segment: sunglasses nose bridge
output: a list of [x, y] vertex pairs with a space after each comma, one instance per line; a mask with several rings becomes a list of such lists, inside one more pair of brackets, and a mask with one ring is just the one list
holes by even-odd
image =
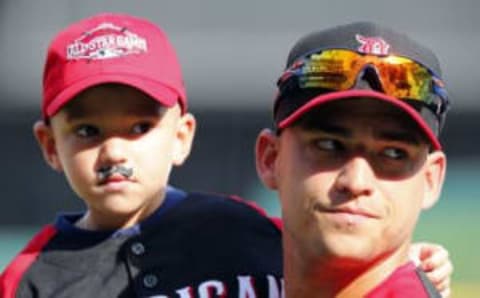
[[380, 92], [385, 92], [381, 81], [381, 77], [379, 71], [376, 66], [370, 63], [366, 63], [360, 70], [357, 75], [355, 80], [354, 89], [369, 89], [374, 90]]

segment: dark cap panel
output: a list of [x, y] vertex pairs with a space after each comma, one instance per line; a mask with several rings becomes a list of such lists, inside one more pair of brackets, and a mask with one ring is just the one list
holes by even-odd
[[438, 59], [434, 53], [429, 49], [421, 45], [404, 34], [395, 31], [389, 28], [368, 22], [359, 22], [335, 27], [325, 30], [313, 32], [300, 39], [293, 47], [289, 54], [286, 67], [287, 68], [296, 60], [300, 57], [304, 56], [322, 49], [332, 49], [337, 48], [358, 51], [359, 47], [362, 46], [362, 42], [357, 39], [357, 36], [368, 38], [380, 38], [388, 44], [388, 53], [410, 58], [426, 66], [438, 76], [441, 76], [441, 71]]

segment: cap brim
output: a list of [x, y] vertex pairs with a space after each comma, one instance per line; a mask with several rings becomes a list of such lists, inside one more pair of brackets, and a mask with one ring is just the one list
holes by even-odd
[[126, 74], [99, 74], [95, 75], [89, 76], [82, 80], [78, 80], [73, 84], [66, 88], [56, 96], [46, 109], [46, 116], [50, 117], [56, 113], [65, 104], [81, 92], [91, 87], [102, 84], [115, 83], [127, 85], [135, 88], [145, 93], [166, 107], [171, 107], [177, 103], [180, 95], [170, 88], [159, 82], [153, 81], [148, 79]]
[[435, 134], [416, 110], [406, 103], [396, 98], [373, 90], [356, 89], [354, 90], [332, 92], [320, 95], [310, 100], [290, 115], [278, 123], [277, 128], [283, 129], [289, 126], [306, 113], [319, 106], [326, 103], [338, 100], [345, 99], [362, 97], [363, 98], [369, 98], [381, 100], [400, 108], [408, 114], [418, 125], [425, 134], [432, 144], [435, 150], [441, 150], [442, 148], [440, 143]]

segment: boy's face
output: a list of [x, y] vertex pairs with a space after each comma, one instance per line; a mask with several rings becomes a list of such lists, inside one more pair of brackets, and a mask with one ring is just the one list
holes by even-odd
[[[136, 89], [127, 86], [109, 84], [93, 87], [80, 94], [51, 118], [49, 127], [42, 122], [36, 124], [35, 133], [47, 161], [54, 169], [64, 172], [69, 183], [78, 196], [82, 198], [88, 206], [88, 214], [91, 225], [97, 228], [115, 228], [129, 226], [149, 215], [161, 204], [172, 165], [180, 165], [188, 155], [194, 133], [195, 123], [193, 116], [189, 114], [182, 115], [178, 105], [168, 109]], [[100, 169], [121, 165], [133, 170], [131, 177], [118, 174], [104, 178], [99, 172]]]
[[342, 267], [348, 263], [370, 262], [408, 244], [421, 209], [430, 207], [438, 198], [443, 180], [446, 160], [442, 152], [429, 153], [429, 148], [414, 123], [397, 108], [377, 100], [353, 99], [326, 104], [305, 116], [295, 125], [286, 129], [278, 136], [266, 131], [262, 132], [257, 141], [257, 169], [263, 182], [269, 187], [278, 191], [281, 203], [286, 239], [304, 258], [321, 257], [325, 260], [338, 260]]

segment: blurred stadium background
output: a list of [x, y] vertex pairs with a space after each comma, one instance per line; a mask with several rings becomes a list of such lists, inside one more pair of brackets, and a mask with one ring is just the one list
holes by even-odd
[[107, 11], [124, 12], [148, 18], [164, 28], [178, 51], [187, 85], [191, 109], [200, 122], [193, 154], [185, 166], [173, 172], [172, 184], [191, 190], [232, 193], [257, 201], [275, 215], [279, 213], [277, 202], [273, 194], [264, 190], [257, 180], [253, 162], [253, 146], [256, 133], [263, 127], [270, 127], [270, 109], [276, 79], [282, 70], [288, 50], [299, 36], [311, 31], [332, 25], [359, 20], [373, 20], [405, 32], [435, 49], [442, 63], [453, 104], [443, 139], [449, 158], [449, 169], [442, 199], [436, 207], [422, 216], [415, 239], [434, 241], [448, 247], [455, 266], [453, 278], [454, 297], [475, 297], [480, 290], [480, 258], [474, 248], [480, 246], [480, 237], [477, 226], [480, 203], [480, 156], [479, 149], [480, 106], [478, 90], [480, 63], [476, 56], [480, 51], [479, 20], [480, 2], [475, 0], [375, 1], [331, 1], [305, 0], [295, 1], [255, 0], [233, 1], [212, 0], [172, 1], [53, 1], [0, 0], [0, 134], [3, 139], [0, 149], [0, 182], [2, 197], [0, 212], [0, 271], [40, 226], [51, 221], [57, 212], [83, 209], [81, 202], [72, 194], [63, 178], [46, 167], [31, 133], [31, 126], [39, 115], [42, 64], [48, 42], [59, 29], [72, 22], [95, 13]]

